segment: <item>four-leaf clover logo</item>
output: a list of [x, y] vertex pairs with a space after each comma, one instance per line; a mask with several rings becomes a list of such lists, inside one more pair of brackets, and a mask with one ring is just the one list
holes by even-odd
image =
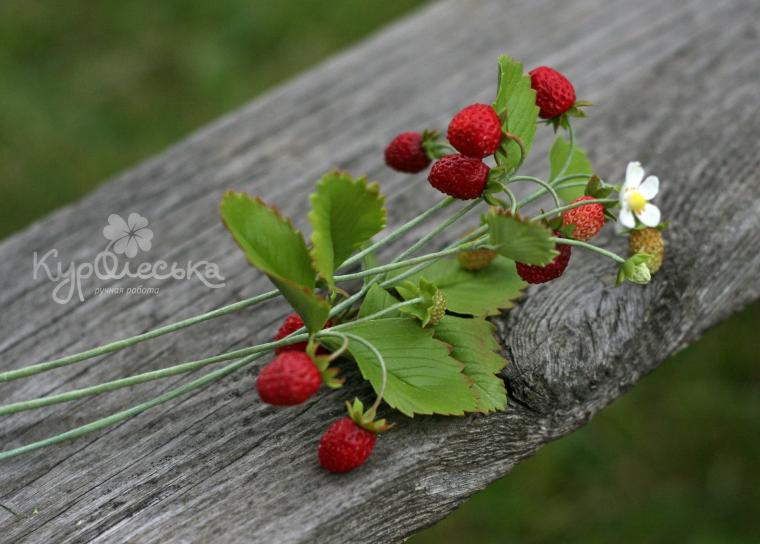
[[147, 219], [138, 214], [133, 212], [128, 217], [126, 221], [119, 214], [111, 214], [108, 218], [108, 225], [103, 228], [103, 235], [109, 240], [113, 250], [117, 254], [123, 254], [130, 258], [135, 257], [139, 250], [148, 252], [151, 248], [151, 241], [153, 237], [153, 231], [147, 227], [149, 223]]

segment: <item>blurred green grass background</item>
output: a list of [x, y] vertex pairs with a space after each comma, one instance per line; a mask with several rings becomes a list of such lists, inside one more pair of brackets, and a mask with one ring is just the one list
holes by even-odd
[[[108, 177], [161, 150], [188, 133], [423, 3], [413, 0], [369, 4], [361, 0], [272, 2], [235, 0], [190, 0], [118, 2], [5, 0], [0, 5], [0, 239], [56, 208], [80, 197]], [[550, 445], [472, 499], [446, 520], [410, 540], [415, 543], [648, 542], [745, 543], [760, 541], [760, 337], [760, 305], [755, 305], [725, 322], [669, 362], [578, 432]]]

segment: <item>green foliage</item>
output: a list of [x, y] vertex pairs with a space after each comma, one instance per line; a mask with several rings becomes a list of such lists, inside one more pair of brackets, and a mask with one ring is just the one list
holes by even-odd
[[296, 230], [290, 222], [261, 200], [244, 194], [229, 191], [224, 195], [221, 205], [221, 214], [225, 225], [252, 265], [264, 272], [282, 293], [302, 319], [310, 332], [315, 332], [321, 329], [328, 317], [330, 306], [325, 299], [315, 293], [316, 281], [316, 273], [312, 265], [311, 258], [301, 233]]
[[440, 260], [409, 278], [410, 282], [424, 278], [433, 283], [442, 291], [446, 299], [446, 307], [451, 312], [482, 317], [496, 315], [502, 310], [512, 306], [512, 301], [519, 297], [526, 284], [517, 274], [514, 262], [504, 257], [499, 256], [485, 269], [478, 271], [470, 271], [463, 269], [456, 258], [446, 258]]
[[[350, 324], [341, 331], [356, 335], [371, 343], [383, 356], [387, 370], [387, 382], [384, 399], [390, 406], [411, 417], [416, 414], [462, 415], [477, 408], [469, 382], [463, 372], [463, 365], [449, 355], [449, 349], [446, 344], [433, 338], [433, 328], [423, 329], [416, 320], [405, 318], [390, 318]], [[380, 390], [382, 379], [381, 366], [373, 352], [362, 343], [351, 339], [348, 350], [357, 363], [364, 378], [369, 380], [376, 392]], [[327, 336], [324, 342], [333, 349], [340, 345], [340, 340]]]
[[463, 373], [471, 380], [477, 411], [486, 413], [506, 409], [507, 397], [504, 382], [497, 374], [508, 362], [499, 354], [500, 346], [494, 334], [495, 326], [483, 319], [462, 318], [448, 315], [435, 327], [435, 338], [444, 341], [452, 346], [451, 356], [464, 364]]
[[[523, 64], [503, 54], [498, 60], [499, 70], [498, 89], [493, 107], [503, 120], [503, 129], [520, 138], [524, 146], [526, 155], [529, 153], [535, 135], [539, 109], [535, 103], [536, 93], [531, 87], [531, 80], [529, 74], [523, 72]], [[517, 167], [526, 157], [521, 157], [521, 151], [519, 145], [513, 141], [504, 141], [501, 148], [497, 151], [495, 156], [497, 164], [509, 171]]]
[[[557, 178], [570, 152], [570, 142], [561, 136], [557, 136], [550, 150], [549, 156], [550, 166], [550, 180]], [[576, 146], [570, 159], [568, 166], [563, 175], [586, 174], [590, 177], [593, 173], [593, 168], [585, 152], [582, 148]], [[562, 199], [568, 202], [584, 195], [584, 187], [569, 187], [571, 188], [558, 189], [557, 192]]]
[[328, 284], [331, 288], [335, 287], [333, 274], [350, 255], [385, 227], [386, 215], [383, 196], [379, 193], [379, 185], [375, 183], [368, 184], [365, 178], [354, 179], [348, 173], [332, 172], [324, 176], [318, 181], [315, 192], [311, 197], [312, 211], [308, 214], [313, 229], [311, 254], [318, 273]]
[[555, 243], [551, 240], [552, 232], [541, 223], [533, 222], [499, 209], [493, 209], [485, 216], [488, 227], [490, 242], [498, 253], [515, 261], [533, 265], [548, 265], [558, 253], [555, 249]]

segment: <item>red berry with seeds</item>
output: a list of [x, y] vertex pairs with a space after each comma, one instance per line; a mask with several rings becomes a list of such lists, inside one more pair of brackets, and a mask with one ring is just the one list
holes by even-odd
[[502, 138], [501, 122], [497, 113], [492, 106], [484, 104], [473, 104], [463, 109], [454, 116], [449, 125], [447, 137], [452, 146], [465, 156], [481, 159], [492, 154], [498, 149]]
[[[287, 316], [275, 335], [275, 340], [281, 340], [304, 326], [304, 322], [298, 314], [294, 312]], [[305, 351], [308, 343], [305, 341], [275, 348], [275, 353], [278, 354], [291, 351]], [[324, 328], [328, 328], [332, 326], [332, 322], [328, 320]], [[320, 348], [320, 353], [324, 353], [323, 348]]]
[[438, 190], [453, 197], [464, 200], [477, 198], [482, 194], [487, 182], [489, 170], [488, 166], [478, 159], [473, 158], [458, 154], [443, 157], [434, 163], [429, 174], [428, 179], [431, 185]]
[[[575, 239], [582, 241], [586, 241], [592, 238], [601, 230], [605, 223], [604, 210], [604, 205], [597, 203], [592, 203], [568, 210], [563, 213], [563, 226], [576, 225], [570, 236]], [[582, 196], [572, 201], [575, 203], [596, 199], [592, 196]]]
[[427, 168], [431, 161], [427, 155], [423, 147], [423, 136], [417, 132], [404, 132], [395, 137], [389, 144], [385, 150], [385, 162], [391, 168], [398, 171], [408, 173], [417, 173]]
[[261, 400], [269, 404], [280, 406], [290, 406], [303, 403], [319, 389], [322, 382], [321, 374], [311, 358], [304, 352], [293, 351], [280, 354], [260, 371], [256, 381], [256, 386]]
[[530, 73], [532, 87], [536, 92], [536, 104], [540, 108], [539, 115], [542, 119], [549, 119], [560, 116], [572, 107], [576, 100], [576, 94], [573, 86], [567, 78], [559, 72], [551, 68], [544, 66], [533, 69]]
[[[539, 284], [547, 282], [560, 277], [564, 272], [568, 265], [571, 255], [571, 246], [566, 244], [556, 244], [555, 248], [560, 252], [548, 265], [543, 266], [520, 263], [516, 263], [517, 271], [521, 278], [527, 282], [533, 284]], [[554, 232], [555, 236], [560, 236], [560, 233]]]
[[362, 465], [372, 452], [377, 438], [376, 434], [359, 426], [349, 417], [345, 417], [330, 425], [321, 438], [318, 451], [319, 460], [322, 467], [333, 473], [341, 473], [348, 472]]

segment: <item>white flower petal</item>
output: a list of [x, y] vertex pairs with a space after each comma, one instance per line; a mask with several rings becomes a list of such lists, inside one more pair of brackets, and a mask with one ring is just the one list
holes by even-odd
[[625, 182], [624, 186], [627, 188], [638, 188], [642, 181], [644, 177], [644, 171], [639, 161], [631, 161], [627, 166]]
[[641, 212], [637, 216], [642, 223], [648, 227], [656, 227], [660, 223], [660, 219], [661, 215], [659, 208], [653, 205], [648, 203], [644, 207]]
[[129, 216], [127, 222], [131, 230], [135, 231], [148, 226], [148, 220], [140, 215], [132, 211]]
[[650, 200], [654, 198], [658, 192], [659, 188], [659, 180], [657, 176], [648, 176], [639, 187], [639, 191], [645, 199]]
[[629, 228], [634, 228], [636, 224], [635, 219], [633, 214], [629, 208], [622, 208], [619, 214], [619, 218], [620, 222], [624, 227]]

